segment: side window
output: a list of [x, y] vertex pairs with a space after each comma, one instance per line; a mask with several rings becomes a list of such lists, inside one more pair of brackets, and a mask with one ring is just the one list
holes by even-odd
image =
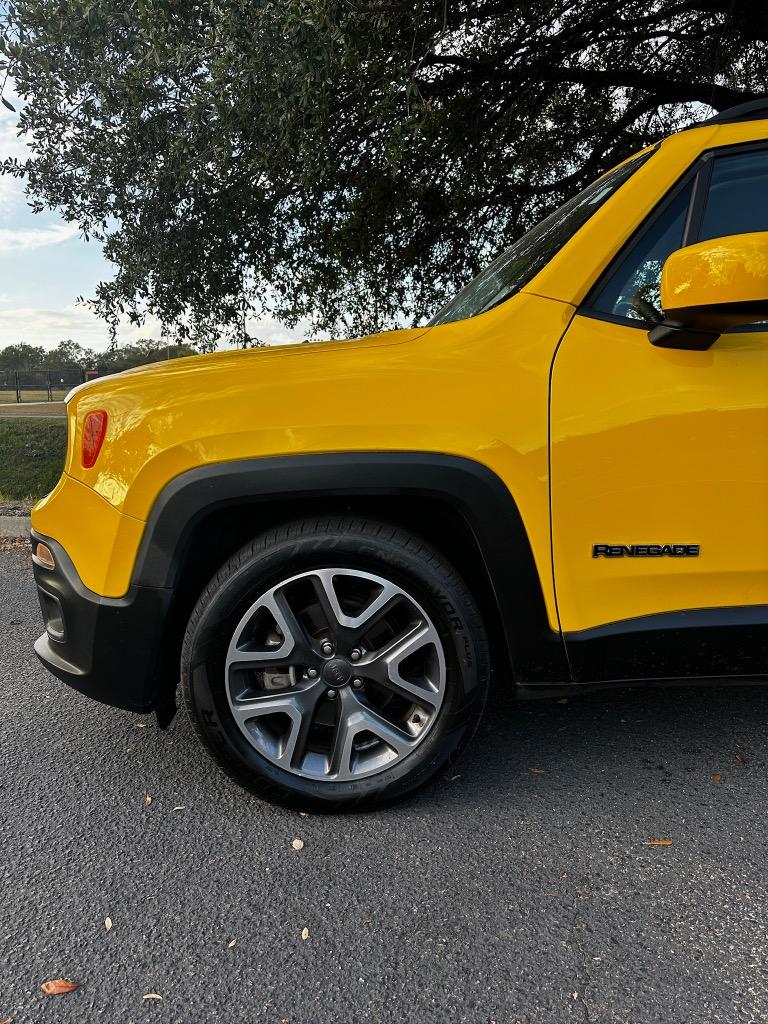
[[663, 319], [660, 300], [660, 284], [663, 265], [669, 255], [682, 245], [687, 213], [693, 188], [692, 180], [682, 189], [652, 222], [613, 269], [590, 306], [594, 311], [653, 324]]
[[768, 230], [768, 149], [761, 149], [756, 151], [719, 156], [714, 159], [711, 177], [698, 241], [734, 234]]
[[[768, 230], [768, 148], [717, 155], [700, 172], [706, 187], [706, 199], [699, 217], [693, 214], [693, 222], [689, 227], [688, 237], [684, 238], [686, 219], [693, 189], [693, 181], [689, 182], [666, 206], [631, 245], [626, 254], [619, 259], [588, 304], [593, 311], [647, 324], [660, 322], [663, 318], [660, 301], [660, 283], [663, 264], [671, 252], [683, 245], [727, 235]], [[755, 330], [753, 326], [737, 330]]]

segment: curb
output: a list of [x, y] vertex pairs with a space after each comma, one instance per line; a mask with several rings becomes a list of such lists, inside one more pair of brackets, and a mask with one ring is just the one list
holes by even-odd
[[28, 538], [31, 527], [31, 521], [29, 516], [0, 516], [0, 538]]

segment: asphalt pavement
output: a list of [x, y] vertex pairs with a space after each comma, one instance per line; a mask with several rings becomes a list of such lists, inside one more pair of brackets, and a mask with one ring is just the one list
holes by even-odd
[[[346, 1024], [352, 1022], [691, 1024], [749, 1024], [768, 1020], [766, 785], [768, 691], [752, 688], [653, 690], [516, 704], [499, 684], [477, 738], [460, 767], [408, 802], [387, 811], [351, 816], [302, 816], [261, 803], [221, 775], [198, 744], [182, 712], [165, 734], [152, 721], [91, 703], [46, 674], [32, 653], [39, 615], [26, 553], [0, 552], [0, 1022], [224, 1024]], [[40, 984], [63, 976], [82, 986], [69, 995], [45, 996]]]

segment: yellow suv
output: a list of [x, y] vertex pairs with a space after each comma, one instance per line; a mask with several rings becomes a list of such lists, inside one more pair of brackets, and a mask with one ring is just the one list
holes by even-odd
[[131, 371], [80, 386], [69, 396], [67, 465], [58, 485], [33, 511], [33, 562], [46, 628], [35, 649], [49, 670], [84, 693], [121, 708], [155, 712], [164, 727], [174, 714], [178, 678], [199, 736], [227, 772], [268, 800], [335, 810], [390, 801], [410, 792], [446, 767], [473, 732], [485, 702], [491, 665], [522, 694], [573, 692], [578, 686], [678, 679], [768, 678], [768, 329], [768, 207], [768, 101], [757, 100], [673, 136], [608, 172], [510, 247], [424, 326], [345, 342], [211, 354]]

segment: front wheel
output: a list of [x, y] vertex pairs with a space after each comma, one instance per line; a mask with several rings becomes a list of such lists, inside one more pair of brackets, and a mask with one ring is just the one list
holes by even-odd
[[380, 523], [345, 518], [294, 522], [271, 531], [245, 546], [221, 568], [199, 599], [189, 623], [182, 652], [182, 679], [186, 705], [199, 735], [221, 766], [243, 785], [270, 801], [293, 806], [332, 811], [392, 802], [427, 782], [455, 758], [477, 726], [488, 688], [488, 646], [477, 607], [459, 576], [432, 548], [400, 530]]

